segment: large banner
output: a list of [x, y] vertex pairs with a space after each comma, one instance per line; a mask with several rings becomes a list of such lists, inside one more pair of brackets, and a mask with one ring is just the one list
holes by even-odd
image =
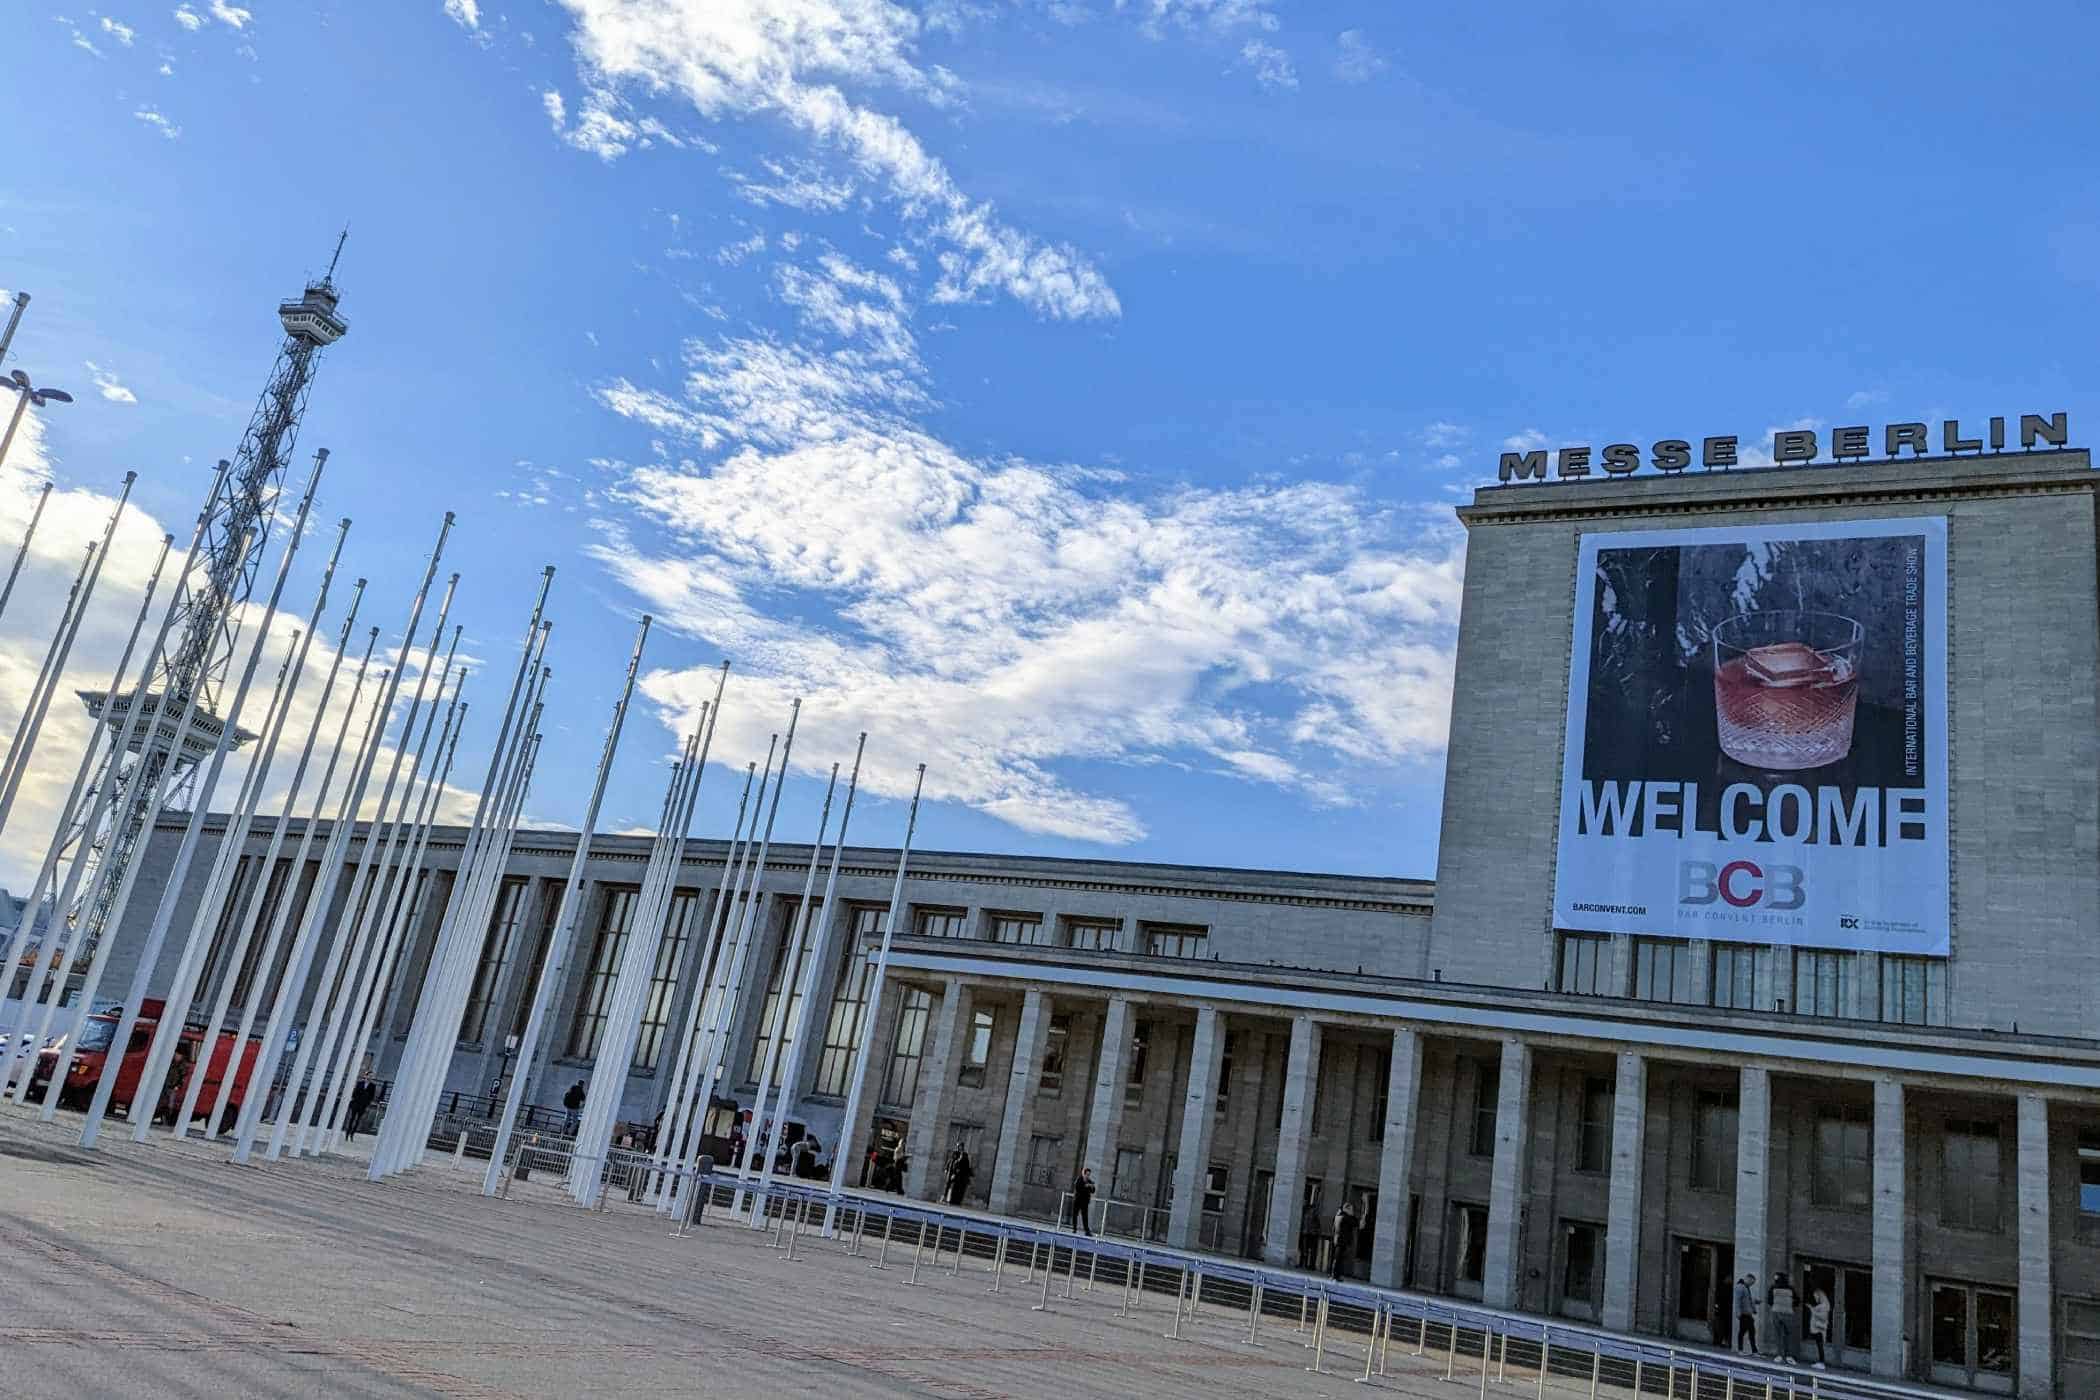
[[1945, 956], [1949, 943], [1945, 666], [1947, 644], [1944, 517], [1583, 535], [1581, 540], [1557, 860], [1555, 915], [1559, 928]]

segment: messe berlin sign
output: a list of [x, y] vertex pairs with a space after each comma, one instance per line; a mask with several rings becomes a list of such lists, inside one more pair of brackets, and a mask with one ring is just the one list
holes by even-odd
[[1583, 534], [1581, 541], [1556, 864], [1555, 925], [1565, 929], [1931, 955], [1949, 952], [1948, 793], [1946, 774], [1946, 519], [1931, 517]]
[[[1562, 479], [1629, 476], [1646, 467], [1669, 475], [1686, 470], [1696, 460], [1703, 469], [1731, 469], [1742, 465], [1739, 437], [1724, 435], [1701, 438], [1695, 448], [1691, 439], [1662, 439], [1644, 449], [1635, 443], [1613, 443], [1598, 450], [1586, 445], [1504, 451], [1499, 458], [1499, 482], [1549, 480], [1549, 458], [1553, 476]], [[1835, 464], [1871, 459], [1877, 444], [1868, 425], [1836, 427], [1822, 437], [1813, 427], [1775, 430], [1769, 450], [1772, 466], [1809, 465], [1823, 457]], [[1990, 417], [1980, 433], [1953, 419], [1940, 424], [1939, 451], [1947, 455], [2004, 451], [2009, 443], [2008, 418]], [[1884, 425], [1878, 443], [1882, 459], [1932, 456], [1932, 435], [1923, 421]], [[2024, 414], [2016, 419], [2019, 448], [2065, 447], [2069, 438], [2066, 412], [2048, 415]]]

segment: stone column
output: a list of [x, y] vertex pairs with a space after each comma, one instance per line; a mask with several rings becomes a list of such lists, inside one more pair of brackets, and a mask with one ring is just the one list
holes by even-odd
[[1502, 1045], [1482, 1300], [1489, 1308], [1516, 1308], [1520, 1296], [1522, 1224], [1529, 1140], [1529, 1105], [1532, 1059], [1528, 1044], [1511, 1038]]
[[1909, 1290], [1905, 1100], [1903, 1085], [1892, 1079], [1880, 1079], [1875, 1083], [1872, 1252], [1873, 1299], [1871, 1372], [1877, 1376], [1900, 1377], [1904, 1371], [1906, 1325]]
[[2022, 1094], [2018, 1100], [2017, 1153], [2019, 1271], [2018, 1276], [2018, 1393], [2024, 1397], [2047, 1397], [2054, 1394], [2053, 1300], [2050, 1215], [2048, 1118], [2048, 1102], [2038, 1094]]
[[[1753, 1298], [1761, 1320], [1765, 1315], [1764, 1301], [1771, 1283], [1766, 1265], [1770, 1192], [1769, 1169], [1769, 1142], [1771, 1119], [1770, 1071], [1747, 1065], [1740, 1070], [1734, 1240], [1734, 1265], [1736, 1276], [1755, 1275]], [[1759, 1326], [1759, 1346], [1769, 1341], [1769, 1324]], [[1731, 1338], [1737, 1320], [1730, 1318]]]
[[1125, 1081], [1128, 1075], [1134, 1022], [1132, 1002], [1126, 995], [1110, 998], [1103, 1021], [1101, 1048], [1092, 1081], [1092, 1096], [1089, 1106], [1087, 1150], [1090, 1159], [1080, 1164], [1094, 1168], [1097, 1188], [1105, 1202], [1112, 1182], [1124, 1114]]
[[1638, 1053], [1621, 1053], [1617, 1061], [1604, 1282], [1601, 1322], [1606, 1329], [1631, 1332], [1637, 1293], [1647, 1097], [1646, 1059]]
[[1385, 1116], [1380, 1166], [1377, 1216], [1372, 1247], [1371, 1283], [1378, 1287], [1398, 1288], [1412, 1242], [1407, 1236], [1417, 1114], [1421, 1075], [1421, 1033], [1404, 1027], [1393, 1031], [1387, 1102], [1381, 1107]]
[[970, 988], [955, 977], [945, 980], [940, 1003], [934, 1013], [931, 1043], [925, 1047], [908, 1133], [906, 1195], [925, 1199], [942, 1189], [946, 1167], [947, 1145], [945, 1129], [952, 1095], [969, 1032]]
[[1052, 1001], [1039, 990], [1032, 988], [1025, 993], [999, 1131], [998, 1151], [988, 1195], [989, 1210], [999, 1215], [1016, 1213], [1026, 1181], [1027, 1158], [1034, 1124], [1039, 1072], [1047, 1045], [1052, 1016]]
[[1212, 1006], [1199, 1009], [1189, 1068], [1167, 1241], [1174, 1248], [1192, 1249], [1199, 1248], [1202, 1194], [1206, 1179], [1215, 1120], [1215, 1102], [1226, 1034], [1221, 1015]]
[[1276, 1160], [1264, 1247], [1264, 1261], [1274, 1266], [1288, 1267], [1296, 1265], [1304, 1191], [1305, 1169], [1311, 1137], [1311, 1122], [1321, 1057], [1321, 1026], [1309, 1016], [1301, 1015], [1293, 1018], [1278, 1136]]

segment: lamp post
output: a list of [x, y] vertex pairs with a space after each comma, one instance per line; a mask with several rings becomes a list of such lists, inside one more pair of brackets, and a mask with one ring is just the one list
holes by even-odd
[[0, 363], [4, 363], [7, 353], [30, 297], [26, 291], [17, 291], [12, 298], [13, 308], [4, 330], [0, 330]]
[[0, 436], [0, 466], [4, 466], [6, 457], [26, 408], [33, 402], [40, 408], [54, 402], [73, 403], [72, 395], [62, 390], [49, 387], [35, 388], [26, 374], [18, 369], [0, 380], [0, 384], [18, 393], [17, 402], [4, 436]]

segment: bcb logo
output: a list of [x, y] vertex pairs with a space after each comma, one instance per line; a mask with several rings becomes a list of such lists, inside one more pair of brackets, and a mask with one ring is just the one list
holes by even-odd
[[1709, 905], [1719, 900], [1734, 908], [1761, 907], [1775, 911], [1798, 910], [1805, 902], [1804, 873], [1800, 867], [1785, 865], [1762, 866], [1749, 860], [1736, 860], [1723, 865], [1702, 861], [1680, 862], [1679, 901], [1681, 905]]

